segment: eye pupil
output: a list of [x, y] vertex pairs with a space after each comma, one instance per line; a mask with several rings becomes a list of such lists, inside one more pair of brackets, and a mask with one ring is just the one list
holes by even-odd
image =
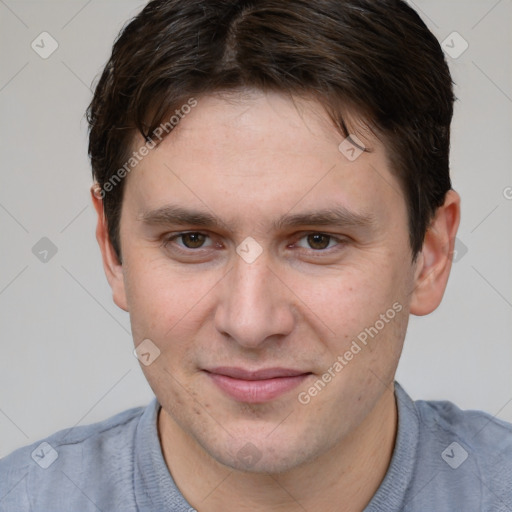
[[205, 240], [205, 235], [204, 235], [200, 233], [186, 233], [182, 235], [182, 240], [184, 244], [187, 248], [198, 248], [202, 246]]
[[329, 244], [330, 240], [330, 236], [322, 234], [311, 234], [309, 235], [308, 236], [308, 244], [309, 244], [311, 248], [319, 250], [327, 248]]

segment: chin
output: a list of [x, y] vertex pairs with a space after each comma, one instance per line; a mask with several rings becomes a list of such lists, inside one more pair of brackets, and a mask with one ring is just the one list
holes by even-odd
[[[262, 433], [261, 430], [252, 434], [248, 434], [236, 436], [227, 436], [223, 439], [198, 440], [203, 449], [214, 459], [221, 464], [237, 471], [255, 474], [276, 474], [288, 472], [314, 458], [314, 449], [311, 445], [305, 446], [303, 442], [304, 437], [300, 436], [296, 439], [289, 435], [270, 439], [267, 433]], [[305, 447], [309, 450], [311, 454], [304, 452]]]
[[[223, 457], [217, 461], [237, 471], [252, 474], [275, 474], [286, 473], [301, 465], [302, 461], [297, 454], [279, 453], [273, 453], [268, 450], [258, 450], [259, 454], [252, 460], [249, 458], [242, 458], [237, 454], [227, 457], [225, 452], [219, 455]], [[249, 442], [242, 446], [240, 452], [247, 448], [256, 446]]]

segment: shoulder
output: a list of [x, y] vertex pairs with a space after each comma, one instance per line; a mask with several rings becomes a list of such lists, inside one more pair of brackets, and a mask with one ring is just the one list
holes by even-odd
[[512, 424], [502, 420], [483, 411], [471, 410], [463, 410], [451, 402], [447, 401], [416, 401], [415, 405], [419, 414], [421, 428], [420, 432], [426, 440], [433, 437], [447, 441], [451, 439], [455, 442], [460, 443], [470, 456], [481, 466], [486, 466], [502, 461], [502, 468], [512, 469]]
[[505, 448], [512, 449], [512, 423], [502, 420], [483, 411], [475, 410], [463, 410], [451, 402], [447, 401], [431, 401], [419, 400], [415, 402], [422, 424], [427, 428], [435, 430], [439, 429], [449, 432], [456, 433], [471, 442], [471, 446], [501, 445]]
[[512, 424], [497, 418], [483, 411], [463, 410], [448, 401], [427, 401], [421, 400], [414, 402], [419, 420], [419, 434], [416, 463], [416, 471], [422, 486], [428, 479], [430, 483], [423, 492], [432, 492], [459, 507], [462, 502], [482, 510], [505, 510], [512, 505]]
[[[63, 510], [71, 505], [70, 501], [59, 504], [59, 496], [70, 496], [74, 509], [87, 510], [96, 510], [97, 502], [114, 503], [125, 510], [131, 510], [129, 503], [123, 508], [122, 503], [127, 499], [126, 491], [132, 489], [134, 438], [138, 423], [146, 407], [138, 407], [121, 412], [103, 421], [89, 425], [68, 428], [17, 450], [0, 460], [0, 511], [15, 510], [19, 511], [32, 510]], [[122, 491], [123, 496], [115, 496], [118, 489]]]

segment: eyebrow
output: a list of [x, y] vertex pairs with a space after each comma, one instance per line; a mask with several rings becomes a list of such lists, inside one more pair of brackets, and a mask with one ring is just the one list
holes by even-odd
[[[307, 225], [312, 226], [320, 226], [337, 225], [345, 227], [369, 228], [375, 225], [375, 217], [368, 213], [358, 213], [341, 206], [292, 214], [286, 214], [272, 223], [273, 230], [279, 230]], [[180, 207], [175, 205], [167, 205], [156, 209], [143, 212], [137, 217], [139, 221], [149, 225], [189, 225], [200, 226], [205, 228], [224, 227], [230, 226], [236, 228], [238, 222], [226, 223], [215, 215], [208, 212]]]

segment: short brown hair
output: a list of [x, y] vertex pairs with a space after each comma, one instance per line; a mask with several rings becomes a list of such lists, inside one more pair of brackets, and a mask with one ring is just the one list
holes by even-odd
[[[175, 109], [191, 98], [214, 92], [248, 88], [312, 97], [322, 104], [341, 133], [348, 135], [343, 115], [344, 109], [353, 108], [365, 123], [385, 144], [390, 164], [402, 187], [407, 205], [411, 250], [414, 258], [421, 249], [426, 231], [437, 208], [443, 204], [446, 193], [451, 187], [449, 172], [450, 125], [454, 100], [451, 76], [439, 43], [414, 10], [400, 0], [153, 0], [121, 31], [99, 81], [87, 113], [90, 128], [89, 151], [94, 179], [102, 189], [127, 160], [137, 130], [148, 142], [155, 138], [155, 131]], [[124, 180], [102, 195], [111, 243], [121, 261], [119, 226]]]

